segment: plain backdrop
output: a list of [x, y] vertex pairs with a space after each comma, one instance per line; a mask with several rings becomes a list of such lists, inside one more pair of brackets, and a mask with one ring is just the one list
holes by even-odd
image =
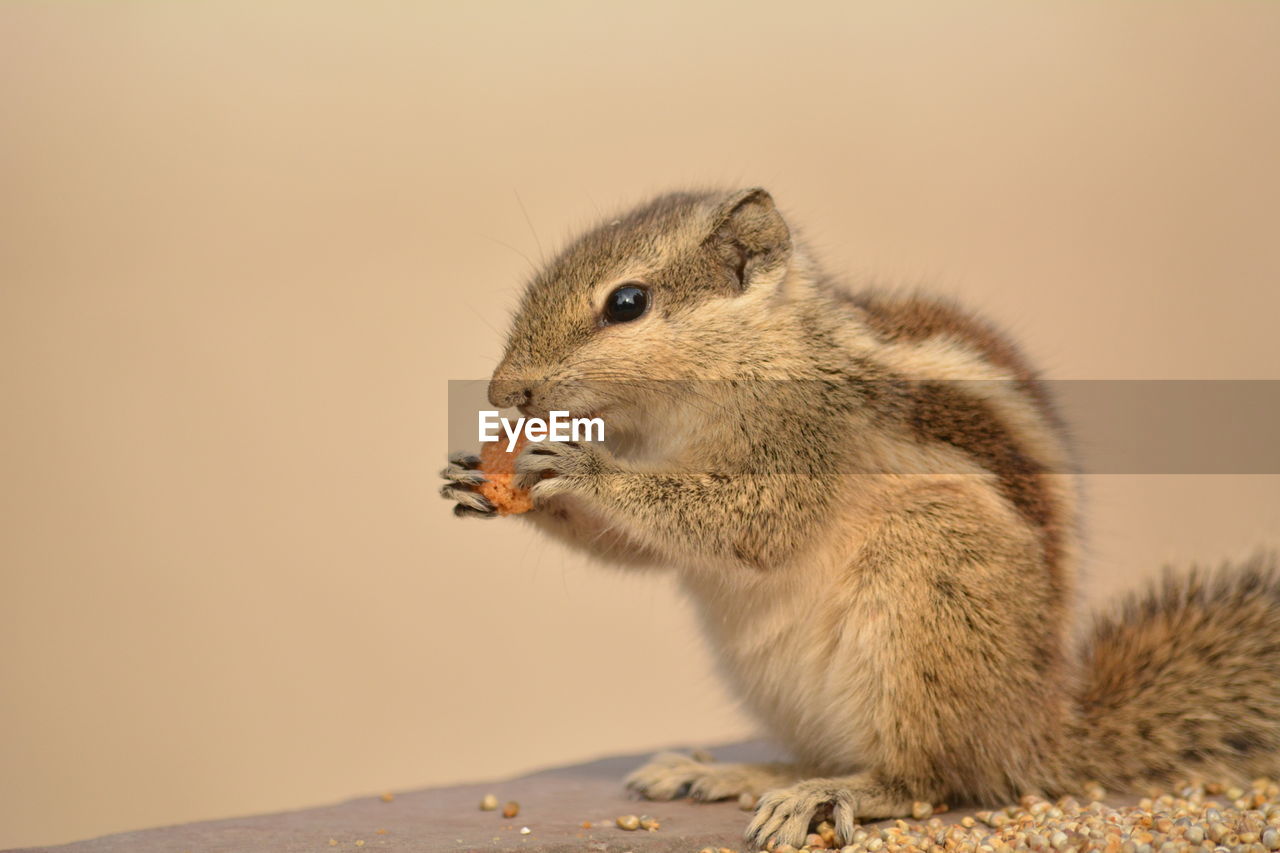
[[[436, 493], [446, 453], [446, 380], [484, 378], [499, 357], [509, 310], [530, 267], [576, 229], [654, 192], [688, 185], [766, 185], [834, 268], [855, 279], [925, 286], [974, 304], [1015, 332], [1049, 376], [1067, 378], [1280, 378], [1280, 156], [1280, 5], [1268, 3], [514, 3], [3, 3], [0, 15], [0, 846], [60, 842], [128, 828], [312, 805], [355, 795], [494, 777], [622, 750], [742, 738], [755, 730], [718, 683], [687, 608], [663, 576], [631, 577], [587, 564], [514, 521], [457, 521]], [[1280, 477], [1103, 476], [1090, 478], [1089, 601], [1105, 601], [1171, 562], [1214, 561], [1280, 542]]]

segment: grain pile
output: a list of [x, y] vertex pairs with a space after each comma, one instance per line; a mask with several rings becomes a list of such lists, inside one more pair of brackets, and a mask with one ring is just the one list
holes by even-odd
[[[830, 823], [822, 822], [801, 850], [839, 849], [843, 853], [1003, 853], [1017, 849], [1060, 853], [1269, 853], [1280, 849], [1280, 785], [1268, 779], [1257, 779], [1248, 790], [1211, 785], [1188, 785], [1172, 793], [1154, 792], [1134, 807], [1111, 807], [1099, 802], [1105, 792], [1095, 787], [1085, 793], [1095, 801], [1083, 804], [1069, 797], [1055, 802], [1026, 796], [1016, 805], [967, 817], [948, 825], [938, 818], [914, 822], [899, 820], [885, 826], [858, 827], [847, 845], [840, 848]], [[770, 847], [771, 853], [794, 853], [796, 849], [787, 844]]]

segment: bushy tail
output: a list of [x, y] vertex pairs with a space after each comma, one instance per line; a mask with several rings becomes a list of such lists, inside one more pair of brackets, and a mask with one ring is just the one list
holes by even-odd
[[1098, 621], [1083, 650], [1079, 704], [1081, 725], [1077, 772], [1108, 785], [1131, 786], [1193, 778], [1245, 781], [1260, 776], [1280, 777], [1280, 578], [1273, 555], [1260, 555], [1239, 566], [1225, 566], [1215, 571], [1196, 569], [1179, 574], [1167, 570], [1162, 581], [1144, 595], [1136, 595]]

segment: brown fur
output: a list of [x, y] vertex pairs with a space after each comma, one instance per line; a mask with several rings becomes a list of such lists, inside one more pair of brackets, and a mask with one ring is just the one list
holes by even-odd
[[946, 300], [917, 294], [895, 297], [881, 292], [869, 291], [850, 295], [849, 299], [865, 311], [865, 321], [871, 330], [888, 342], [917, 342], [935, 338], [951, 338], [965, 343], [979, 352], [989, 361], [1009, 372], [1028, 396], [1036, 403], [1044, 417], [1060, 429], [1065, 428], [1036, 372], [1018, 348], [994, 326]]
[[952, 383], [925, 383], [918, 384], [909, 418], [912, 427], [921, 440], [940, 442], [955, 446], [976, 459], [980, 466], [996, 475], [1001, 494], [1039, 531], [1044, 559], [1054, 592], [1055, 616], [1059, 613], [1070, 587], [1059, 564], [1062, 556], [1063, 521], [1056, 497], [1048, 482], [1049, 472], [1045, 465], [1023, 449], [1017, 436], [1003, 424], [991, 406], [964, 393], [963, 387]]
[[[1075, 491], [1063, 428], [1034, 372], [1003, 334], [954, 306], [917, 296], [847, 295], [820, 271], [764, 190], [666, 195], [583, 234], [533, 279], [525, 293], [489, 394], [493, 404], [602, 413], [609, 427], [606, 446], [549, 443], [523, 452], [516, 465], [536, 504], [528, 518], [551, 534], [617, 564], [674, 569], [695, 603], [726, 680], [795, 759], [790, 765], [719, 765], [669, 753], [634, 772], [627, 784], [646, 797], [763, 795], [747, 836], [755, 850], [771, 839], [798, 844], [815, 814], [830, 810], [844, 839], [857, 819], [904, 815], [914, 800], [994, 801], [1025, 793], [1073, 792], [1090, 779], [1132, 786], [1198, 773], [1237, 778], [1280, 771], [1280, 580], [1259, 562], [1209, 580], [1198, 574], [1176, 581], [1101, 626], [1082, 654], [1072, 653], [1069, 635], [1077, 562]], [[606, 323], [600, 307], [613, 287], [638, 282], [650, 290], [650, 311], [630, 323]], [[455, 457], [444, 492], [465, 515], [488, 515], [465, 457]]]
[[940, 299], [914, 295], [896, 298], [883, 293], [869, 292], [849, 296], [850, 300], [864, 310], [867, 326], [886, 341], [916, 342], [943, 336], [953, 337], [974, 347], [993, 363], [1008, 370], [1021, 380], [1032, 381], [1035, 373], [1016, 347], [989, 324]]
[[1239, 568], [1224, 567], [1216, 571], [1195, 570], [1183, 576], [1168, 571], [1162, 583], [1143, 596], [1133, 596], [1099, 620], [1082, 653], [1085, 678], [1080, 694], [1080, 738], [1094, 747], [1081, 753], [1079, 772], [1123, 787], [1195, 774], [1204, 778], [1244, 780], [1276, 774], [1280, 763], [1280, 585], [1274, 559], [1258, 556]]

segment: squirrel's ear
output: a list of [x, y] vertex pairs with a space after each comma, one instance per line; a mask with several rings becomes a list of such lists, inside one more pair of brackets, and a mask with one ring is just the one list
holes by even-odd
[[704, 243], [733, 273], [743, 290], [763, 284], [775, 284], [781, 281], [791, 254], [790, 231], [768, 192], [760, 187], [733, 193], [717, 206], [711, 218], [712, 228]]

